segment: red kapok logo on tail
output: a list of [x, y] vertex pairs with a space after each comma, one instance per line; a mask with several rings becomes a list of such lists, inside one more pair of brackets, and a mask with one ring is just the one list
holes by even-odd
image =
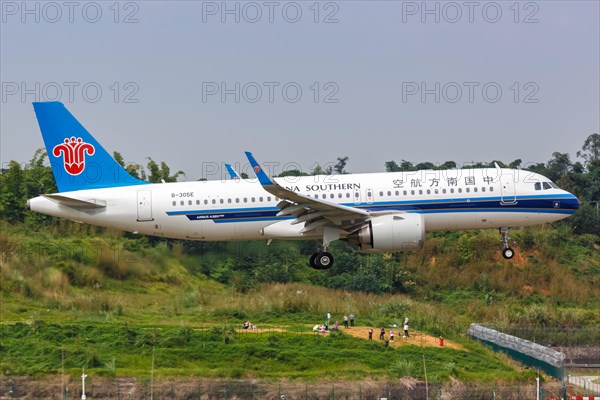
[[78, 175], [82, 173], [85, 168], [85, 153], [91, 156], [95, 153], [95, 149], [93, 145], [86, 143], [80, 138], [71, 137], [71, 138], [65, 138], [63, 143], [55, 146], [52, 152], [55, 157], [60, 157], [61, 153], [63, 153], [63, 158], [65, 171], [71, 175]]

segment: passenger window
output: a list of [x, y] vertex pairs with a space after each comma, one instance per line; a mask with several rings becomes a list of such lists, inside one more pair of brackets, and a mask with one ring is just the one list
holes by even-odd
[[423, 191], [421, 190], [419, 190], [419, 195], [422, 195], [423, 193]]
[[230, 204], [232, 203], [232, 199], [230, 198], [229, 197], [227, 201], [229, 205]]
[[411, 190], [411, 195], [414, 195], [415, 193], [415, 191], [413, 190]]
[[445, 194], [446, 194], [446, 189], [442, 189], [442, 193]]
[[236, 198], [235, 201], [237, 203], [239, 203], [240, 199], [238, 198]]
[[399, 192], [397, 189], [395, 192], [396, 197], [397, 196], [399, 196]]
[[493, 192], [493, 187], [490, 187], [489, 190], [491, 192]]
[[350, 193], [346, 193], [346, 197], [349, 198], [350, 198]]
[[439, 190], [437, 189], [435, 189], [435, 194], [438, 194], [439, 192]]
[[196, 200], [196, 205], [200, 205], [200, 200]]
[[208, 204], [208, 200], [206, 198], [204, 201], [205, 206], [206, 205]]
[[407, 195], [407, 191], [405, 189], [403, 192], [404, 197], [405, 196]]
[[243, 202], [246, 203], [247, 203], [248, 199], [247, 201], [247, 198], [243, 198]]
[[223, 204], [224, 203], [224, 199], [220, 199], [220, 204]]
[[467, 188], [465, 189], [468, 194], [470, 192], [470, 188]]
[[172, 204], [174, 206], [176, 206], [177, 203], [175, 202], [177, 201], [173, 201]]
[[382, 191], [380, 191], [379, 194], [380, 197], [383, 197], [384, 196], [384, 192]]
[[342, 198], [342, 193], [338, 193], [338, 198]]
[[267, 196], [267, 201], [270, 202], [271, 202], [271, 196]]
[[458, 193], [462, 193], [462, 188], [458, 188]]
[[190, 205], [192, 205], [192, 201], [190, 199], [188, 202], [188, 205], [192, 206]]
[[427, 189], [427, 194], [431, 194], [431, 193], [430, 189]]
[[454, 193], [454, 188], [451, 188], [450, 191], [450, 193]]
[[483, 186], [481, 189], [482, 192], [485, 192], [486, 190], [485, 186], [484, 188]]
[[216, 204], [216, 199], [212, 199], [212, 204]]
[[391, 196], [391, 191], [388, 191], [387, 194], [388, 197]]
[[263, 197], [259, 197], [259, 202], [263, 202]]
[[182, 201], [184, 200], [180, 201], [180, 205], [183, 206], [184, 205], [184, 201]]
[[335, 196], [332, 192], [330, 195], [331, 200], [332, 198], [333, 200]]

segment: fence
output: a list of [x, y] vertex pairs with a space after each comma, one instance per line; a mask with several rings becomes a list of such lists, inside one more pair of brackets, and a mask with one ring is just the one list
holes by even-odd
[[[201, 400], [224, 399], [231, 400], [240, 399], [307, 400], [334, 399], [357, 400], [456, 400], [460, 399], [485, 400], [536, 400], [536, 388], [534, 384], [512, 387], [455, 386], [445, 387], [429, 385], [410, 379], [399, 380], [394, 382], [366, 381], [359, 383], [323, 383], [311, 384], [287, 382], [283, 383], [248, 380], [210, 380], [202, 379], [183, 381], [156, 381], [151, 385], [149, 380], [122, 379], [108, 380], [97, 379], [86, 384], [86, 396], [87, 400], [100, 399], [129, 400]], [[0, 399], [65, 400], [81, 399], [81, 388], [71, 381], [63, 392], [61, 382], [44, 381], [32, 382], [23, 380], [9, 381], [4, 376], [0, 381]], [[550, 397], [561, 398], [559, 387], [541, 387], [540, 399], [546, 399]]]

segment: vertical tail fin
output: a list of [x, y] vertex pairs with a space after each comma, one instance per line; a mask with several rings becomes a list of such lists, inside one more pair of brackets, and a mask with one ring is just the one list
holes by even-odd
[[33, 104], [58, 189], [62, 192], [88, 189], [138, 185], [147, 183], [132, 176], [119, 164], [108, 153], [65, 107], [61, 102], [34, 102]]

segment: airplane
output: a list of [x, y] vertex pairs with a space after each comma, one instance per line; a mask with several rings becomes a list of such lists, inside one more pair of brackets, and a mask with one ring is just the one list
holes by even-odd
[[498, 228], [501, 234], [503, 258], [511, 259], [515, 251], [510, 247], [508, 233], [511, 227], [543, 224], [563, 219], [576, 212], [579, 206], [578, 199], [543, 176], [529, 171], [502, 168], [433, 170], [276, 178], [272, 178], [249, 151], [246, 155], [257, 179], [243, 179], [234, 171], [231, 180], [181, 182], [152, 184], [133, 177], [112, 157], [60, 102], [35, 102], [34, 108], [59, 192], [52, 194], [43, 194], [27, 201], [28, 208], [39, 213], [95, 225], [160, 237], [206, 241], [251, 240], [264, 239], [317, 240], [317, 251], [310, 256], [309, 265], [316, 269], [329, 269], [335, 260], [327, 248], [334, 241], [342, 239], [365, 253], [390, 252], [413, 250], [421, 247], [428, 231]]

